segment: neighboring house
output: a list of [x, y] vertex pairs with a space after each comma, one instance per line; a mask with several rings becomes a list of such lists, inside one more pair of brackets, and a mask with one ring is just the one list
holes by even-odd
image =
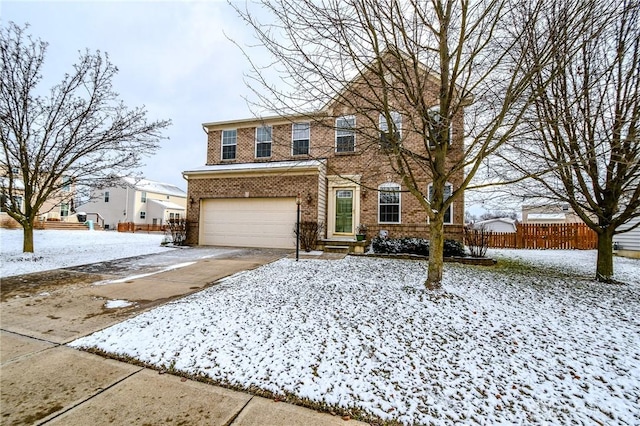
[[509, 218], [494, 218], [496, 219], [491, 219], [477, 222], [473, 223], [472, 228], [478, 230], [482, 229], [493, 232], [500, 233], [516, 233], [516, 220]]
[[64, 177], [60, 196], [50, 198], [45, 202], [40, 210], [40, 221], [67, 221], [76, 222], [77, 220], [74, 214], [75, 212], [75, 204], [74, 197], [70, 195], [75, 193], [76, 189], [75, 185], [69, 177]]
[[[5, 228], [15, 228], [20, 226], [17, 222], [6, 213], [7, 206], [11, 206], [11, 202], [19, 206], [20, 211], [24, 212], [23, 197], [19, 195], [15, 196], [13, 200], [9, 200], [9, 196], [5, 193], [7, 192], [10, 184], [9, 178], [4, 176], [0, 178], [0, 227]], [[20, 180], [14, 179], [13, 186], [16, 190], [16, 192], [21, 193], [24, 189], [24, 183]]]
[[82, 205], [77, 209], [90, 214], [98, 213], [104, 220], [105, 229], [116, 229], [119, 222], [131, 222], [137, 224], [146, 224], [161, 225], [166, 224], [169, 220], [185, 218], [186, 214], [186, 192], [174, 185], [144, 179], [140, 180], [124, 176], [117, 185], [94, 192], [89, 202]]
[[[38, 216], [38, 220], [43, 221], [51, 220], [60, 221], [75, 220], [72, 214], [75, 210], [75, 204], [72, 195], [75, 191], [75, 185], [70, 178], [64, 177], [63, 186], [59, 194], [48, 199], [45, 202], [39, 210]], [[5, 207], [9, 202], [8, 197], [5, 193], [9, 187], [9, 178], [3, 175], [0, 179], [0, 224], [4, 227], [11, 227], [20, 226], [5, 211]], [[23, 194], [24, 188], [24, 182], [20, 179], [21, 175], [14, 171], [14, 177], [13, 181], [14, 193]], [[24, 212], [23, 195], [15, 195], [13, 202], [20, 206], [20, 210]]]
[[[618, 234], [613, 237], [614, 248], [619, 256], [636, 258], [640, 258], [640, 226], [639, 226], [632, 230], [624, 233]], [[640, 222], [640, 218], [635, 218], [616, 230], [621, 230], [628, 229], [639, 222]]]
[[[429, 238], [427, 215], [414, 196], [408, 193], [391, 166], [384, 150], [383, 137], [377, 136], [376, 148], [367, 147], [361, 138], [367, 123], [378, 122], [381, 112], [372, 111], [366, 115], [332, 101], [311, 120], [306, 116], [272, 117], [203, 123], [208, 140], [206, 166], [182, 172], [188, 183], [188, 244], [285, 248], [295, 248], [296, 198], [300, 201], [302, 221], [312, 221], [324, 224], [323, 239], [342, 242], [354, 240], [358, 224], [367, 225], [369, 239], [383, 230], [391, 237], [411, 236]], [[448, 209], [445, 227], [445, 238], [462, 239], [464, 211], [463, 196]], [[447, 154], [453, 159], [459, 159], [463, 154], [462, 110], [453, 120], [451, 145]], [[406, 130], [402, 143], [424, 147], [423, 140]], [[424, 170], [416, 168], [415, 172], [427, 193], [432, 180]], [[437, 80], [424, 97], [437, 106]], [[462, 171], [447, 182], [448, 188], [456, 188], [464, 178]], [[392, 116], [401, 132], [404, 118], [399, 113]]]
[[525, 224], [552, 224], [575, 223], [584, 223], [568, 204], [547, 204], [545, 205], [526, 205], [522, 206], [522, 222]]

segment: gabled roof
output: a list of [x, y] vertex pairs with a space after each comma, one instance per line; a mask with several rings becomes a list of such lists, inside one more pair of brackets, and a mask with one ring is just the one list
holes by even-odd
[[[392, 49], [388, 48], [378, 56], [374, 58], [347, 83], [342, 90], [336, 93], [324, 106], [321, 110], [325, 112], [331, 109], [338, 101], [343, 94], [347, 92], [364, 77], [367, 72], [369, 72], [368, 67], [375, 63], [378, 59], [384, 63], [388, 63], [392, 61], [401, 61], [414, 63], [414, 59], [406, 52], [396, 48]], [[424, 75], [430, 81], [437, 86], [441, 82], [439, 73], [418, 59], [416, 62], [418, 68]], [[461, 98], [461, 105], [465, 106], [473, 102], [473, 95], [469, 94]], [[462, 93], [463, 89], [460, 85], [455, 84], [455, 91]]]
[[147, 201], [161, 205], [164, 209], [179, 210], [187, 210], [182, 206], [172, 202], [164, 200], [148, 199]]
[[186, 198], [187, 193], [175, 185], [143, 179], [138, 180], [134, 178], [130, 177], [122, 177], [123, 181], [132, 186], [137, 190], [142, 191]]
[[[345, 83], [343, 88], [328, 99], [326, 103], [317, 111], [310, 111], [306, 113], [300, 113], [288, 115], [278, 115], [212, 122], [201, 123], [205, 131], [214, 129], [235, 128], [254, 127], [256, 123], [273, 124], [284, 124], [300, 120], [306, 120], [326, 116], [328, 112], [340, 98], [343, 94], [351, 90], [364, 76], [368, 71], [365, 65], [352, 79]], [[380, 55], [383, 61], [399, 60], [404, 61], [412, 61], [411, 56], [405, 52], [401, 51], [394, 52], [387, 50]], [[439, 84], [440, 78], [437, 72], [423, 63], [418, 61], [419, 69], [423, 72], [425, 76], [435, 84]], [[474, 101], [472, 95], [467, 95], [462, 101], [462, 105], [465, 106]], [[462, 88], [456, 84], [456, 92], [462, 92]], [[371, 60], [369, 65], [374, 63], [377, 58]]]

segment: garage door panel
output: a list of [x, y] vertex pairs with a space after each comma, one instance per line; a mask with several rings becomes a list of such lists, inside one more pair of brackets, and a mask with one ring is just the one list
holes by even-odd
[[201, 229], [200, 245], [217, 245], [251, 247], [288, 248], [295, 248], [295, 238], [293, 232], [296, 219], [296, 209], [295, 198], [247, 198], [243, 199], [226, 199], [204, 200], [201, 209]]

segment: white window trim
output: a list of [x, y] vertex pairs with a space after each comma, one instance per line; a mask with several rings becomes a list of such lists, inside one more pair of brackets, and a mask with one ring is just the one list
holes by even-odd
[[[450, 208], [450, 221], [448, 222], [444, 222], [445, 225], [450, 225], [454, 224], [454, 208], [453, 201], [448, 208], [449, 210]], [[446, 182], [445, 185], [450, 187], [450, 197], [451, 197], [454, 191], [453, 186], [450, 182]], [[431, 191], [431, 187], [433, 186], [433, 183], [429, 183], [427, 189], [427, 196], [429, 196]]]
[[[310, 155], [311, 153], [311, 127], [310, 122], [295, 122], [297, 123], [292, 123], [291, 128], [291, 155], [293, 156], [297, 156]], [[303, 139], [294, 139], [294, 128], [296, 124], [304, 124], [308, 125], [308, 136], [307, 140], [309, 141], [308, 150], [309, 151], [305, 154], [294, 154], [294, 142], [297, 140], [305, 140]]]
[[[273, 126], [263, 125], [265, 126], [260, 126], [255, 128], [254, 147], [254, 158], [259, 159], [264, 159], [271, 158], [273, 155]], [[270, 145], [270, 155], [268, 156], [259, 157], [257, 156], [258, 148], [258, 136], [257, 136], [259, 128], [270, 128], [271, 130], [271, 140], [269, 141]], [[263, 141], [259, 143], [267, 143]]]
[[[400, 139], [402, 136], [402, 115], [397, 111], [390, 111], [389, 113], [397, 129]], [[381, 112], [379, 115], [379, 128], [380, 132], [385, 132], [386, 134], [389, 130], [385, 114]]]
[[[378, 224], [402, 224], [402, 206], [401, 185], [393, 182], [386, 182], [378, 186], [378, 205], [377, 214]], [[380, 221], [380, 208], [381, 204], [380, 201], [380, 197], [382, 192], [393, 192], [391, 191], [385, 191], [384, 188], [391, 188], [392, 186], [397, 189], [398, 195], [398, 221], [396, 222]]]
[[[357, 141], [355, 129], [357, 124], [355, 115], [343, 115], [336, 118], [335, 123], [335, 132], [334, 149], [336, 153], [350, 153], [356, 151]], [[351, 131], [353, 132], [353, 151], [338, 151], [338, 143], [337, 145], [339, 127], [338, 126], [338, 120], [341, 119], [348, 120], [353, 118], [353, 127]]]
[[[220, 159], [223, 161], [228, 161], [237, 159], [237, 153], [238, 155], [237, 148], [237, 129], [223, 129], [220, 134], [221, 136], [220, 145], [221, 149], [220, 154]], [[225, 160], [223, 150], [224, 152], [224, 146], [232, 146], [230, 145], [224, 145], [224, 132], [232, 131], [236, 130], [236, 137], [234, 147], [235, 145], [236, 149], [234, 157], [226, 159]]]

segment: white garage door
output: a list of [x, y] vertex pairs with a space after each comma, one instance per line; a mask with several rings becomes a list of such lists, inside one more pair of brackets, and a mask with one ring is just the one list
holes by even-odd
[[245, 198], [241, 199], [225, 199], [203, 200], [201, 208], [201, 223], [200, 244], [205, 245], [280, 248], [295, 248], [295, 242], [294, 229], [296, 221], [296, 207], [295, 198]]

